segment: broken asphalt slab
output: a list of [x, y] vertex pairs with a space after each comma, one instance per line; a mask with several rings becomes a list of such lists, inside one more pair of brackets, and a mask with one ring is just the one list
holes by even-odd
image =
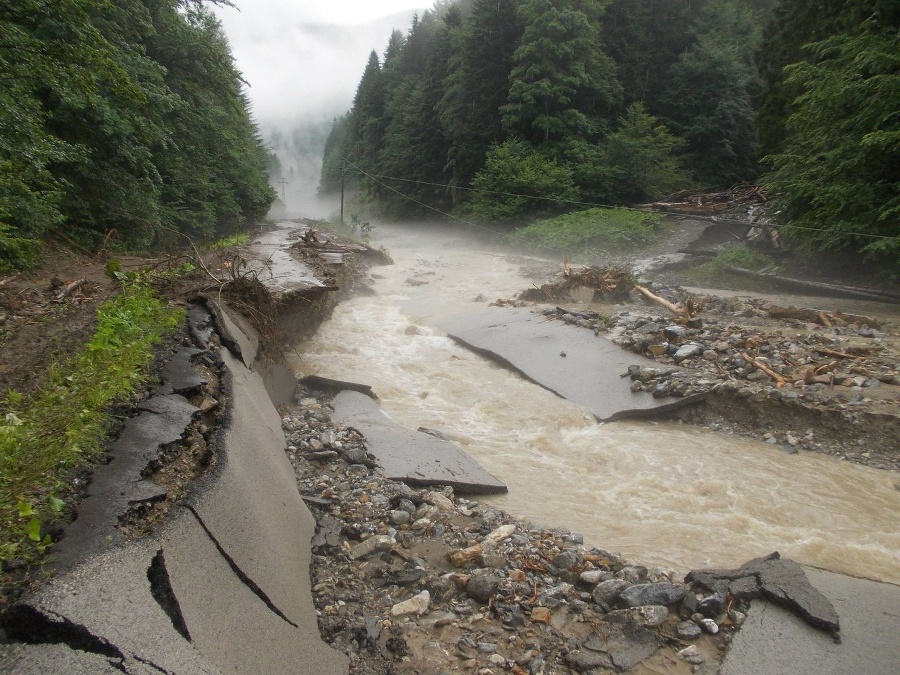
[[406, 429], [389, 418], [370, 397], [357, 391], [346, 390], [339, 393], [332, 402], [334, 408], [333, 421], [355, 429], [365, 437], [368, 452], [375, 457], [385, 476], [415, 486], [450, 485], [457, 493], [494, 494], [507, 492], [507, 486], [486, 471], [454, 443], [437, 438], [427, 433]]
[[691, 571], [684, 580], [724, 596], [729, 595], [738, 600], [764, 599], [779, 605], [801, 617], [811, 625], [829, 632], [836, 636], [840, 628], [838, 615], [829, 599], [810, 583], [802, 567], [792, 560], [781, 558], [777, 551], [767, 556], [750, 560], [739, 568], [730, 570], [716, 569], [704, 569]]
[[[277, 675], [299, 672], [346, 675], [349, 660], [322, 641], [312, 600], [309, 575], [314, 520], [299, 495], [292, 468], [285, 455], [279, 415], [270, 401], [262, 377], [226, 351], [221, 351], [227, 405], [223, 427], [217, 435], [217, 462], [196, 482], [186, 505], [173, 507], [166, 522], [147, 537], [123, 544], [101, 535], [99, 548], [84, 551], [84, 557], [20, 600], [4, 614], [0, 645], [0, 672], [20, 674], [69, 673], [255, 673]], [[130, 442], [135, 467], [145, 467], [160, 442], [178, 440], [196, 409], [182, 397], [172, 394], [149, 399], [141, 405], [150, 427], [136, 429]], [[112, 464], [124, 463], [124, 455], [118, 452]], [[88, 522], [83, 510], [74, 525]], [[124, 503], [105, 514], [106, 523]], [[71, 530], [63, 541], [78, 540]], [[171, 416], [177, 424], [159, 425]]]
[[644, 418], [665, 413], [701, 401], [705, 394], [681, 398], [668, 397], [656, 398], [645, 392], [631, 392], [629, 379], [621, 377], [632, 364], [657, 368], [655, 362], [626, 351], [609, 341], [579, 327], [548, 320], [543, 316], [527, 310], [506, 308], [494, 308], [480, 312], [440, 320], [437, 325], [453, 339], [469, 348], [511, 368], [530, 380], [563, 398], [584, 406], [601, 422], [632, 418]]
[[851, 577], [813, 568], [803, 568], [811, 584], [832, 601], [836, 611], [840, 615], [841, 641], [838, 645], [827, 633], [813, 627], [802, 619], [777, 605], [759, 599], [753, 602], [747, 618], [735, 636], [720, 671], [722, 675], [753, 675], [785, 673], [797, 675], [895, 675], [898, 671], [898, 656], [900, 652], [900, 586]]

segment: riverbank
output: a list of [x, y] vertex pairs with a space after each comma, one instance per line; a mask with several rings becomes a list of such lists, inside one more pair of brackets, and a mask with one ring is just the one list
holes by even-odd
[[[660, 365], [656, 368], [631, 368], [621, 374], [632, 382], [632, 391], [679, 398], [706, 395], [701, 403], [680, 408], [672, 417], [714, 433], [737, 434], [773, 444], [786, 452], [815, 451], [879, 469], [900, 470], [900, 318], [895, 307], [865, 302], [866, 315], [842, 310], [848, 302], [825, 298], [760, 298], [748, 293], [721, 295], [641, 280], [650, 288], [639, 291], [637, 281], [619, 270], [582, 269], [554, 277], [540, 288], [545, 301], [557, 303], [541, 312], [549, 319], [584, 328]], [[617, 301], [612, 304], [609, 289], [604, 287], [604, 274], [615, 276]], [[521, 294], [531, 299], [534, 290]]]
[[[272, 402], [282, 404], [280, 422], [285, 438], [264, 445], [281, 453], [269, 463], [280, 473], [287, 467], [314, 519], [298, 514], [308, 533], [291, 537], [290, 548], [311, 537], [312, 595], [321, 636], [349, 659], [351, 672], [507, 672], [550, 673], [622, 671], [637, 672], [715, 672], [732, 629], [746, 619], [748, 598], [681, 582], [670, 570], [628, 563], [615, 553], [583, 544], [579, 534], [520, 520], [501, 510], [437, 487], [416, 489], [380, 477], [358, 432], [331, 423], [326, 393], [303, 389], [293, 400], [289, 394], [296, 384], [280, 363], [277, 350], [280, 337], [299, 326], [311, 332], [337, 302], [336, 283], [344, 273], [329, 264], [334, 282], [309, 294], [301, 289], [283, 295], [269, 293], [258, 279], [244, 278], [231, 302], [245, 313], [227, 311], [218, 319], [231, 364], [224, 395], [214, 394], [225, 412], [222, 431], [206, 429], [211, 438], [233, 433], [235, 418], [257, 409], [261, 426], [242, 423], [244, 447], [258, 448], [262, 428], [270, 440]], [[223, 586], [213, 593], [243, 597], [222, 615], [242, 614], [262, 597], [230, 588], [235, 579], [250, 579], [278, 610], [303, 607], [301, 598], [277, 595], [291, 586], [287, 578], [306, 575], [309, 564], [273, 550], [266, 557], [279, 565], [260, 564], [247, 550], [266, 551], [285, 538], [269, 517], [282, 507], [266, 507], [272, 475], [255, 485], [252, 471], [244, 482], [232, 482], [240, 499], [219, 490], [222, 504], [234, 512], [223, 520], [212, 511], [192, 515], [209, 529], [184, 541], [218, 541], [220, 549], [203, 554], [212, 561], [225, 552], [239, 574], [215, 576]], [[290, 653], [292, 631], [279, 623], [286, 639], [260, 654], [257, 633], [237, 618], [228, 626], [243, 631], [229, 639], [247, 651], [243, 657], [232, 648], [213, 658], [218, 638], [195, 605], [199, 568], [189, 575], [182, 546], [169, 535], [192, 533], [172, 524], [186, 514], [177, 503], [171, 515], [160, 516], [162, 540], [152, 532], [125, 546], [133, 556], [137, 587], [159, 541], [174, 552], [163, 567], [172, 578], [169, 590], [184, 603], [188, 626], [206, 626], [194, 648], [217, 663], [235, 663], [256, 654], [269, 672], [279, 672], [282, 649]], [[106, 641], [127, 657], [130, 637], [96, 609], [81, 610], [77, 617], [99, 637], [127, 635], [121, 640]], [[227, 383], [238, 372], [255, 382], [240, 400], [230, 397]], [[123, 559], [116, 550], [87, 566], [95, 572]], [[214, 463], [231, 461], [222, 446], [213, 447]], [[201, 479], [201, 494], [226, 474], [215, 470], [215, 478]], [[54, 586], [65, 598], [72, 579], [60, 579]], [[119, 579], [104, 572], [95, 581], [102, 587]], [[349, 274], [355, 285], [364, 279], [364, 266]], [[136, 595], [113, 593], [115, 602], [132, 602]], [[197, 492], [191, 488], [184, 503], [196, 504]], [[44, 592], [35, 606], [55, 596]], [[102, 639], [90, 644], [107, 650]], [[285, 616], [300, 625], [292, 610]]]

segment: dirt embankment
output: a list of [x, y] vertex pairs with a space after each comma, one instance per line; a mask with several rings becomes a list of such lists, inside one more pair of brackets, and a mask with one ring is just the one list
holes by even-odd
[[659, 368], [632, 368], [622, 376], [631, 378], [633, 391], [645, 391], [661, 397], [708, 394], [704, 403], [680, 409], [675, 418], [720, 433], [738, 433], [779, 445], [787, 452], [817, 451], [881, 469], [900, 469], [900, 319], [889, 305], [867, 304], [865, 314], [841, 310], [852, 302], [830, 299], [799, 299], [691, 292], [679, 286], [637, 280], [620, 269], [586, 268], [562, 272], [557, 278], [523, 293], [520, 299], [509, 302], [535, 301], [556, 303], [547, 316], [604, 335], [624, 348], [657, 361]]

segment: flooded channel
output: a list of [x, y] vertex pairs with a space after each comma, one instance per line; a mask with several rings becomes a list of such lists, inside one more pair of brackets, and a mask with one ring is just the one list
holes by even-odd
[[584, 410], [455, 344], [433, 326], [437, 316], [481, 309], [487, 301], [510, 297], [530, 284], [523, 259], [498, 253], [451, 233], [416, 233], [379, 225], [374, 237], [392, 253], [394, 266], [374, 268], [376, 296], [355, 298], [341, 304], [312, 340], [296, 346], [292, 365], [299, 375], [315, 374], [373, 385], [383, 408], [398, 422], [410, 428], [424, 426], [442, 431], [509, 487], [508, 495], [481, 499], [541, 525], [563, 527], [582, 533], [586, 543], [618, 552], [640, 564], [670, 567], [681, 573], [699, 566], [731, 567], [774, 550], [805, 564], [900, 584], [900, 476], [811, 453], [788, 455], [770, 445], [671, 423], [627, 422], [599, 424]]

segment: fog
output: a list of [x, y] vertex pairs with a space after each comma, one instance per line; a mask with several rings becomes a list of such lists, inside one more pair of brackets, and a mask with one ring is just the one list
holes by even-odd
[[318, 182], [324, 142], [335, 118], [348, 111], [370, 52], [383, 54], [393, 29], [406, 33], [416, 12], [422, 13], [431, 3], [412, 0], [336, 0], [324, 3], [313, 0], [235, 0], [235, 7], [213, 7], [229, 41], [238, 68], [247, 84], [246, 92], [251, 101], [253, 115], [265, 140], [281, 160], [283, 176], [273, 176], [272, 180], [280, 198], [284, 195], [288, 212], [303, 211], [299, 215], [321, 217], [326, 206], [312, 204]]

